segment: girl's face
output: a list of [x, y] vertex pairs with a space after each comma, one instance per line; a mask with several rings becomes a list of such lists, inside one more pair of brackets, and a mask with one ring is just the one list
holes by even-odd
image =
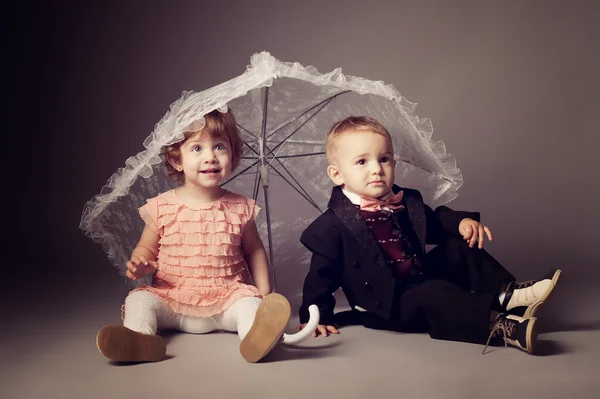
[[224, 180], [231, 175], [232, 169], [231, 150], [229, 142], [227, 139], [220, 137], [213, 137], [200, 131], [192, 136], [182, 144], [180, 148], [181, 158], [179, 164], [173, 162], [173, 166], [178, 170], [183, 171], [185, 179], [184, 185], [192, 185], [207, 188], [219, 187]]

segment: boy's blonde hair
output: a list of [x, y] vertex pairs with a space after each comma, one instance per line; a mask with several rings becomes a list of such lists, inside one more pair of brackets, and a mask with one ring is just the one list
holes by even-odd
[[184, 139], [177, 143], [163, 147], [161, 154], [168, 174], [171, 178], [180, 183], [184, 183], [184, 174], [173, 167], [169, 161], [169, 159], [177, 163], [181, 163], [181, 152], [180, 147], [191, 137], [200, 132], [207, 133], [212, 137], [220, 137], [228, 141], [231, 149], [231, 153], [232, 171], [239, 165], [241, 159], [243, 147], [243, 142], [240, 136], [234, 116], [230, 109], [224, 113], [217, 110], [212, 111], [204, 116], [205, 125], [201, 130], [189, 131], [184, 132]]
[[330, 165], [334, 163], [334, 155], [337, 148], [337, 142], [343, 133], [351, 130], [356, 131], [367, 131], [382, 135], [391, 141], [391, 136], [387, 129], [378, 121], [373, 118], [362, 116], [350, 116], [334, 124], [327, 135], [325, 146], [325, 151], [328, 163]]

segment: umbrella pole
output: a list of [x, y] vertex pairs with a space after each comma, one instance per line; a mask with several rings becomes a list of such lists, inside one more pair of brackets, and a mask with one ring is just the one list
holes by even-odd
[[270, 215], [269, 211], [268, 190], [268, 186], [263, 186], [263, 190], [265, 203], [265, 208], [267, 223], [267, 229], [269, 252], [269, 259], [273, 288], [272, 292], [277, 292], [277, 288], [274, 263], [273, 252], [273, 248], [271, 226]]
[[259, 160], [260, 164], [259, 168], [264, 197], [267, 226], [267, 231], [269, 251], [269, 259], [271, 279], [273, 287], [272, 291], [277, 292], [274, 258], [273, 253], [273, 245], [270, 215], [268, 189], [269, 184], [268, 169], [268, 165], [266, 157], [266, 131], [267, 115], [269, 91], [268, 85], [265, 89], [265, 94], [263, 110], [263, 117], [261, 133], [259, 137]]

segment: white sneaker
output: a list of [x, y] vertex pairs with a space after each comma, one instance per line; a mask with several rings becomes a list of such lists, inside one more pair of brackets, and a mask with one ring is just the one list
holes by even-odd
[[544, 279], [538, 280], [532, 280], [520, 282], [515, 281], [508, 284], [505, 291], [505, 296], [501, 305], [503, 310], [512, 314], [520, 315], [525, 318], [533, 317], [536, 313], [541, 305], [545, 302], [557, 283], [562, 271], [558, 269], [549, 273]]

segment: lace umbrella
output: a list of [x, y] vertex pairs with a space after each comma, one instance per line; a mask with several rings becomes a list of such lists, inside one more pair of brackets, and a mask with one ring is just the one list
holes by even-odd
[[326, 208], [332, 185], [326, 173], [327, 162], [324, 153], [325, 136], [333, 123], [352, 115], [372, 116], [386, 126], [392, 136], [396, 161], [396, 181], [397, 185], [419, 189], [426, 203], [434, 207], [453, 200], [463, 180], [453, 157], [447, 154], [443, 142], [432, 140], [433, 129], [429, 119], [420, 119], [414, 113], [415, 105], [405, 100], [394, 87], [381, 82], [343, 75], [340, 68], [322, 75], [314, 67], [282, 62], [264, 52], [252, 56], [250, 64], [242, 75], [209, 89], [199, 92], [186, 92], [174, 103], [144, 142], [145, 150], [127, 159], [124, 166], [114, 173], [99, 194], [86, 203], [80, 225], [81, 229], [94, 240], [101, 243], [111, 262], [124, 274], [127, 261], [141, 234], [143, 223], [137, 210], [148, 199], [175, 186], [166, 174], [159, 154], [162, 147], [182, 140], [184, 130], [201, 128], [204, 123], [203, 116], [216, 109], [233, 111], [245, 144], [242, 162], [223, 186], [234, 192], [254, 198], [262, 209], [257, 219], [257, 225], [268, 252], [273, 283], [278, 291], [292, 297], [299, 293], [302, 279], [308, 268], [310, 255], [299, 242], [301, 232]]

